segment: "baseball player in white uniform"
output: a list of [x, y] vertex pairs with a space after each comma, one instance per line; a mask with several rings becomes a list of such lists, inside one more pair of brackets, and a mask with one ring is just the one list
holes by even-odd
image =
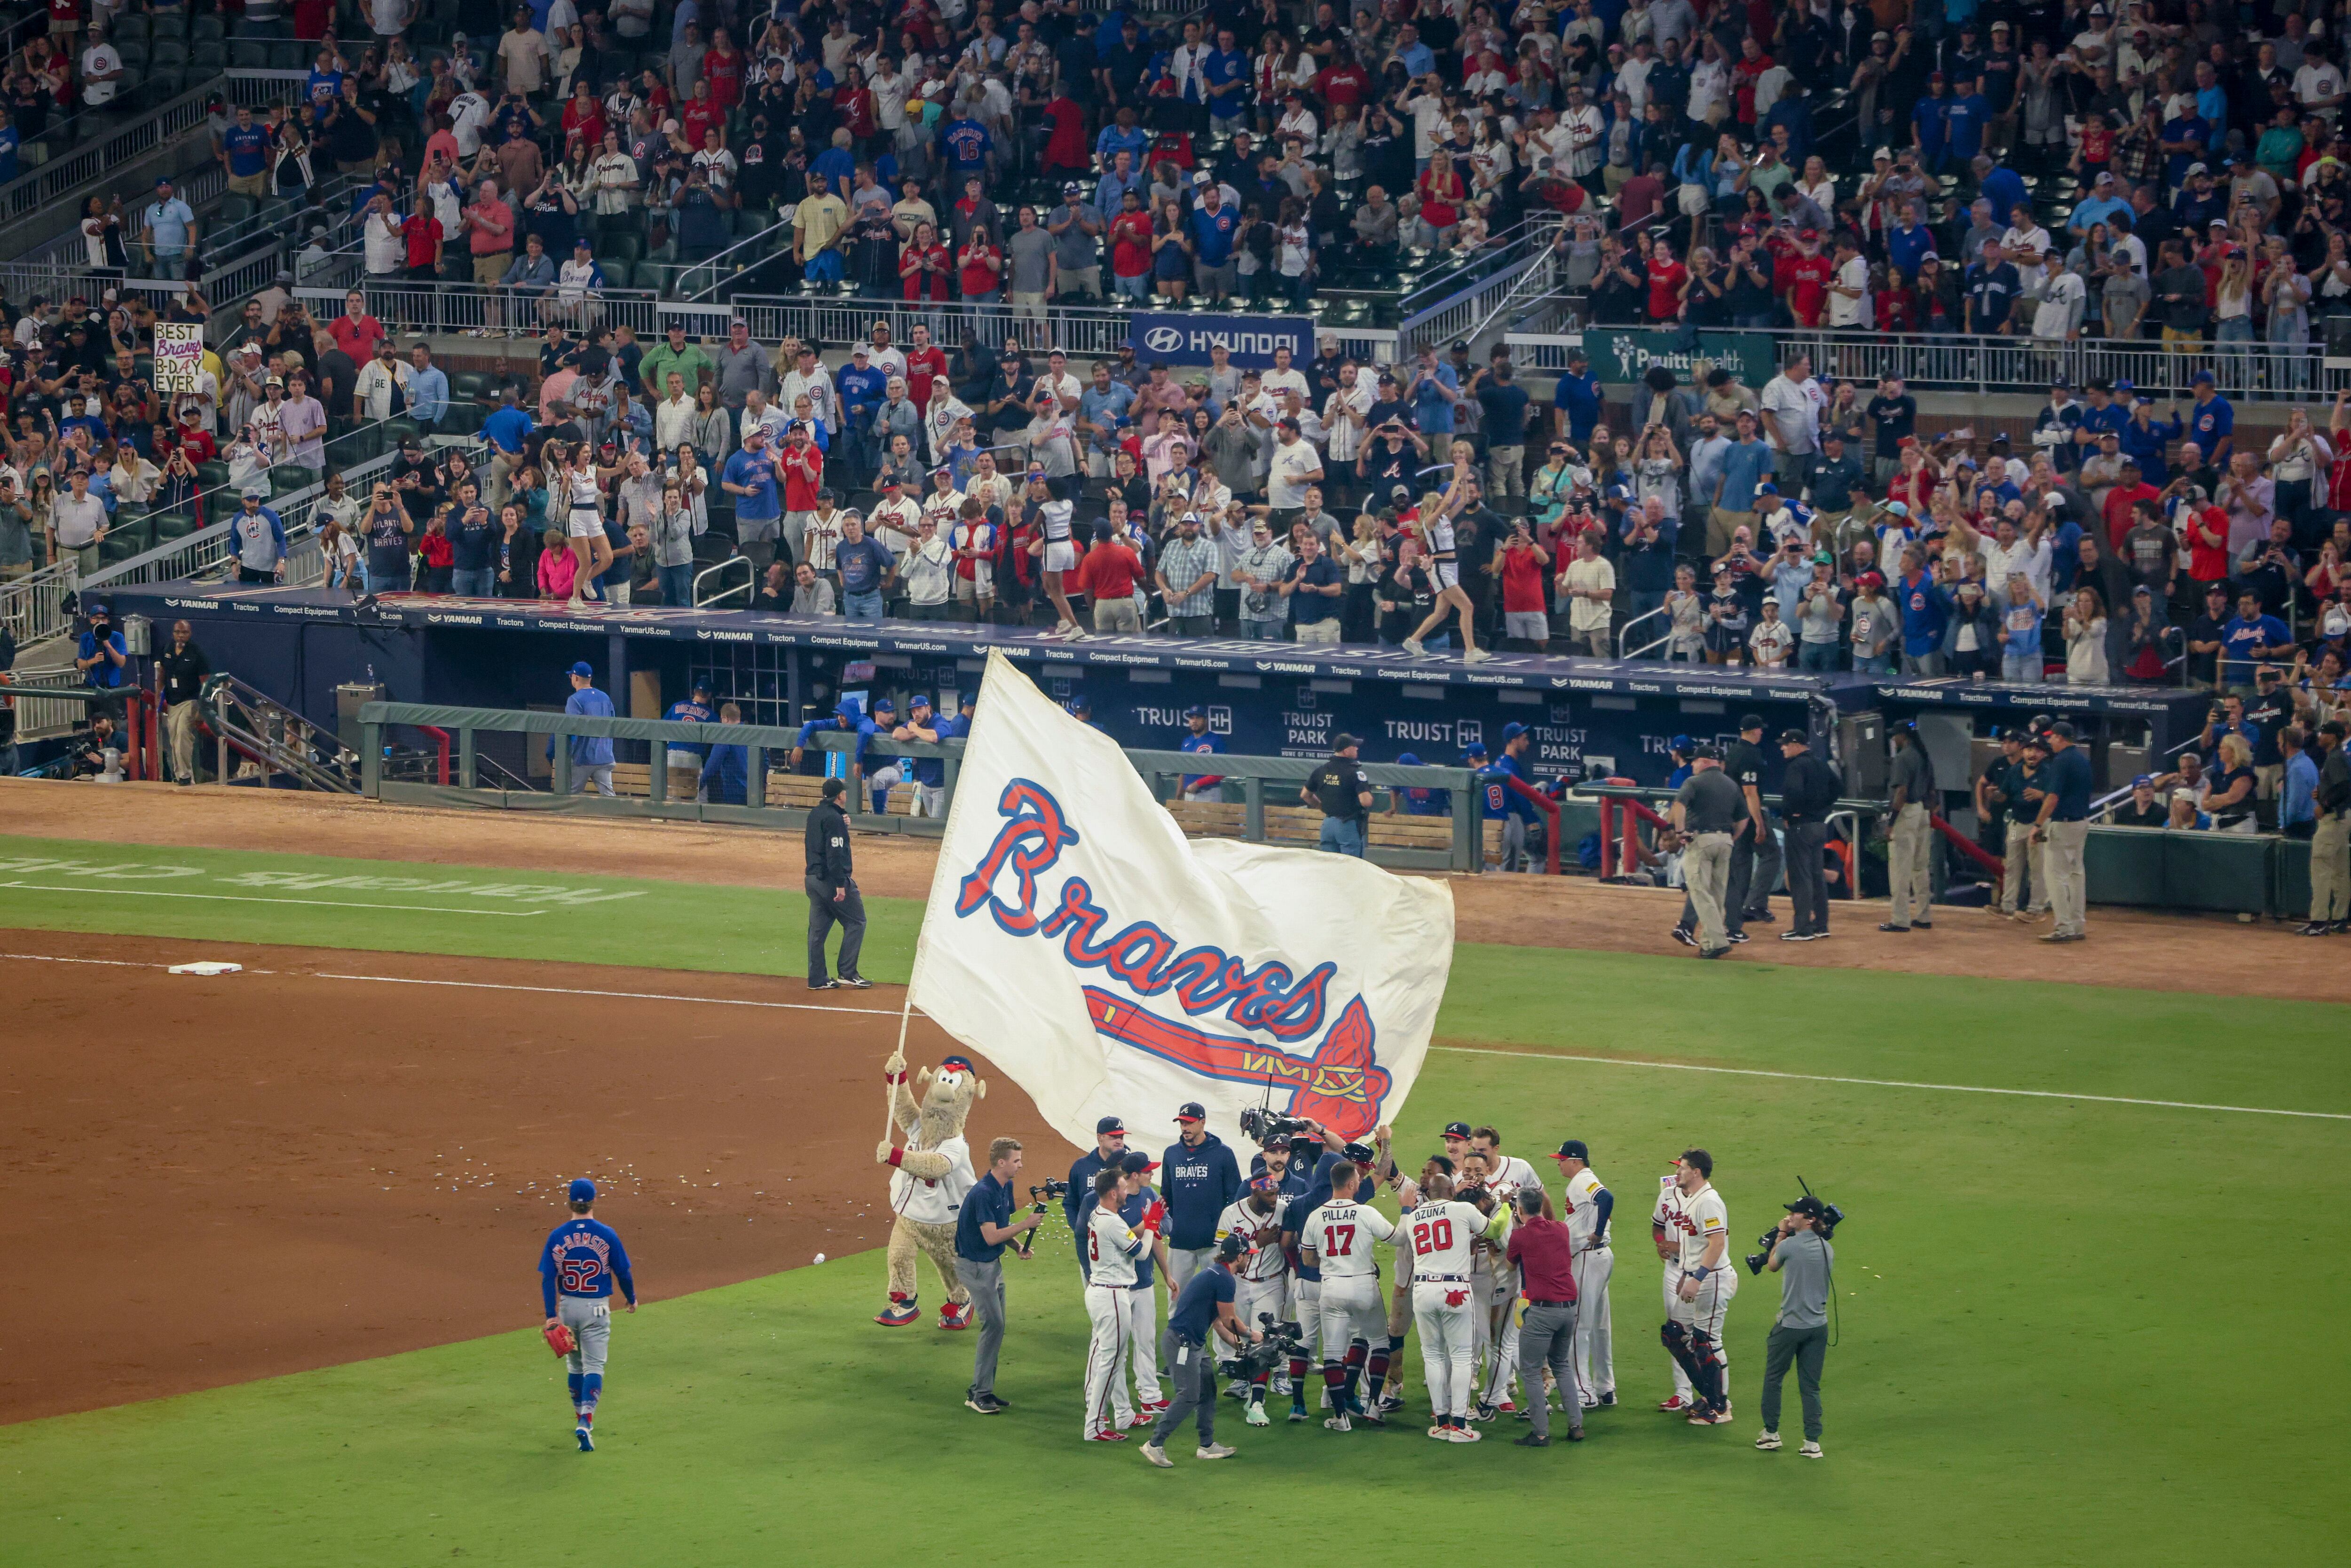
[[[1677, 1309], [1681, 1275], [1678, 1234], [1676, 1228], [1680, 1199], [1675, 1174], [1660, 1177], [1660, 1195], [1652, 1217], [1653, 1242], [1663, 1265], [1662, 1297], [1668, 1328]], [[1687, 1415], [1695, 1409], [1697, 1401], [1683, 1359], [1673, 1353], [1670, 1340], [1667, 1345], [1671, 1362], [1674, 1393], [1657, 1406], [1662, 1411]]]
[[1581, 1139], [1562, 1142], [1555, 1157], [1565, 1178], [1565, 1216], [1574, 1250], [1573, 1272], [1578, 1305], [1574, 1346], [1574, 1366], [1582, 1402], [1585, 1409], [1615, 1404], [1608, 1289], [1614, 1263], [1608, 1228], [1614, 1197], [1588, 1166], [1589, 1147]]
[[1144, 1249], [1137, 1256], [1135, 1285], [1124, 1296], [1126, 1342], [1132, 1364], [1134, 1398], [1128, 1398], [1125, 1371], [1114, 1368], [1111, 1382], [1113, 1414], [1119, 1430], [1150, 1426], [1167, 1403], [1163, 1395], [1158, 1360], [1160, 1346], [1153, 1275], [1155, 1266], [1161, 1279], [1168, 1276], [1168, 1252], [1165, 1241], [1165, 1205], [1148, 1177], [1158, 1166], [1141, 1151], [1127, 1150], [1114, 1166], [1124, 1176], [1120, 1214], [1141, 1237]]
[[1512, 1408], [1510, 1391], [1516, 1374], [1518, 1270], [1505, 1256], [1510, 1220], [1507, 1205], [1499, 1201], [1491, 1172], [1496, 1167], [1474, 1149], [1464, 1162], [1454, 1201], [1469, 1203], [1488, 1218], [1488, 1226], [1471, 1249], [1471, 1273], [1477, 1310], [1473, 1319], [1473, 1363], [1478, 1369], [1472, 1420], [1490, 1422], [1500, 1409]]
[[1722, 1336], [1727, 1308], [1737, 1291], [1737, 1269], [1729, 1257], [1727, 1208], [1710, 1184], [1711, 1158], [1705, 1149], [1690, 1148], [1677, 1161], [1667, 1234], [1677, 1245], [1679, 1279], [1670, 1301], [1663, 1337], [1667, 1347], [1688, 1375], [1695, 1403], [1688, 1419], [1691, 1425], [1728, 1424], [1732, 1418], [1727, 1379], [1727, 1354]]
[[1333, 1167], [1332, 1197], [1309, 1215], [1300, 1236], [1303, 1257], [1320, 1270], [1320, 1343], [1323, 1375], [1333, 1414], [1323, 1422], [1327, 1429], [1350, 1431], [1356, 1417], [1380, 1425], [1380, 1416], [1368, 1411], [1349, 1384], [1350, 1363], [1354, 1362], [1356, 1347], [1384, 1337], [1386, 1316], [1381, 1299], [1374, 1243], [1395, 1240], [1396, 1226], [1375, 1209], [1356, 1200], [1362, 1174], [1353, 1162], [1343, 1162]]
[[1128, 1181], [1123, 1171], [1104, 1169], [1095, 1176], [1096, 1206], [1089, 1211], [1081, 1244], [1086, 1249], [1090, 1272], [1083, 1297], [1092, 1329], [1085, 1383], [1086, 1407], [1083, 1435], [1086, 1441], [1111, 1442], [1125, 1441], [1125, 1435], [1113, 1417], [1113, 1389], [1120, 1377], [1120, 1362], [1128, 1353], [1129, 1322], [1127, 1297], [1134, 1291], [1136, 1277], [1135, 1260], [1144, 1252], [1147, 1240], [1119, 1214]]
[[1488, 1230], [1488, 1218], [1473, 1205], [1454, 1199], [1453, 1178], [1439, 1173], [1426, 1186], [1423, 1201], [1411, 1211], [1400, 1231], [1399, 1249], [1409, 1248], [1413, 1260], [1415, 1318], [1422, 1346], [1433, 1421], [1427, 1435], [1439, 1441], [1475, 1442], [1482, 1437], [1468, 1424], [1473, 1392], [1476, 1323], [1486, 1311], [1474, 1274], [1474, 1243]]
[[[1260, 1312], [1283, 1322], [1290, 1280], [1289, 1260], [1281, 1245], [1281, 1200], [1278, 1179], [1262, 1176], [1252, 1181], [1243, 1197], [1227, 1208], [1217, 1221], [1217, 1238], [1219, 1244], [1228, 1236], [1239, 1236], [1248, 1249], [1231, 1266], [1236, 1278], [1236, 1314], [1246, 1326], [1258, 1326]], [[1268, 1371], [1246, 1385], [1236, 1381], [1227, 1393], [1248, 1398], [1245, 1424], [1261, 1427], [1270, 1423], [1264, 1407], [1271, 1376]]]

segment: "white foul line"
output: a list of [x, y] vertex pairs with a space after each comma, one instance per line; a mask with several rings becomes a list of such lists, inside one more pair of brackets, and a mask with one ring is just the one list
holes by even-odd
[[314, 972], [314, 977], [324, 979], [488, 989], [541, 994], [638, 999], [887, 1017], [895, 1016], [894, 1009], [866, 1009], [704, 996], [634, 992], [449, 980]]
[[499, 917], [535, 917], [549, 912], [544, 909], [516, 911], [289, 898], [274, 898], [113, 888], [95, 886], [60, 886], [17, 882], [0, 883], [0, 887], [66, 893], [86, 893], [104, 894], [355, 908], [384, 912], [423, 912]]
[[1536, 1051], [1515, 1051], [1479, 1048], [1431, 1046], [1430, 1051], [1635, 1068], [1735, 1075], [1850, 1085], [1906, 1088], [1970, 1093], [2050, 1099], [2253, 1114], [2351, 1121], [2351, 1113], [2231, 1105], [2048, 1091], [1871, 1079], [1573, 1054]]

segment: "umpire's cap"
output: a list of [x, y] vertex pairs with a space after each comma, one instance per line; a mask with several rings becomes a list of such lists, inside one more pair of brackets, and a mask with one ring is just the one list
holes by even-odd
[[572, 1180], [569, 1185], [567, 1195], [569, 1201], [592, 1203], [596, 1198], [598, 1191], [596, 1185], [590, 1178], [580, 1177]]
[[1803, 730], [1792, 727], [1782, 731], [1779, 738], [1782, 745], [1809, 746], [1809, 738]]
[[1687, 754], [1691, 761], [1701, 760], [1720, 761], [1720, 750], [1711, 744], [1698, 744]]
[[825, 779], [820, 790], [821, 795], [827, 801], [837, 800], [846, 790], [846, 780], [836, 777]]
[[1589, 1152], [1587, 1145], [1582, 1140], [1570, 1139], [1565, 1141], [1560, 1145], [1553, 1157], [1557, 1159], [1572, 1158], [1589, 1163]]
[[1750, 731], [1761, 731], [1765, 727], [1765, 720], [1759, 715], [1749, 713], [1741, 716], [1739, 722], [1739, 733], [1743, 735]]

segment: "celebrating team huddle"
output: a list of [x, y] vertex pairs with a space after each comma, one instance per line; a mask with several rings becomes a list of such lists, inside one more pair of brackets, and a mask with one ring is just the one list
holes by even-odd
[[[1086, 1442], [1122, 1443], [1131, 1428], [1151, 1427], [1144, 1457], [1165, 1467], [1165, 1441], [1188, 1415], [1197, 1421], [1200, 1458], [1232, 1453], [1213, 1437], [1217, 1375], [1250, 1426], [1270, 1426], [1268, 1402], [1287, 1396], [1289, 1421], [1307, 1422], [1317, 1369], [1322, 1427], [1336, 1433], [1390, 1425], [1405, 1402], [1401, 1358], [1408, 1325], [1417, 1329], [1433, 1440], [1470, 1444], [1501, 1413], [1530, 1423], [1520, 1446], [1548, 1447], [1554, 1397], [1566, 1417], [1568, 1441], [1583, 1440], [1584, 1413], [1617, 1402], [1608, 1304], [1614, 1198], [1577, 1139], [1556, 1151], [1565, 1191], [1555, 1200], [1526, 1160], [1504, 1154], [1498, 1131], [1455, 1122], [1445, 1129], [1445, 1149], [1409, 1176], [1397, 1166], [1386, 1126], [1365, 1145], [1307, 1120], [1272, 1120], [1245, 1175], [1233, 1151], [1206, 1131], [1201, 1106], [1186, 1104], [1176, 1117], [1180, 1136], [1160, 1163], [1127, 1147], [1123, 1122], [1102, 1118], [1094, 1149], [1071, 1166], [1067, 1200], [1092, 1329], [1081, 1433]], [[1728, 1251], [1728, 1217], [1705, 1150], [1688, 1149], [1664, 1179], [1650, 1221], [1664, 1267], [1664, 1340], [1675, 1390], [1658, 1407], [1705, 1426], [1731, 1420], [1722, 1328], [1737, 1280]], [[1172, 1310], [1164, 1343], [1155, 1332], [1154, 1268], [1167, 1273]], [[1383, 1186], [1398, 1198], [1397, 1219], [1373, 1206]], [[1384, 1295], [1381, 1248], [1388, 1251], [1390, 1282]]]

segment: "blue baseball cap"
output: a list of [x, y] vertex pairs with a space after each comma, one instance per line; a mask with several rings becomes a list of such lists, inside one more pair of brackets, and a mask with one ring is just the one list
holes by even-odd
[[1123, 1134], [1126, 1131], [1121, 1118], [1114, 1115], [1103, 1117], [1098, 1120], [1096, 1130], [1098, 1136], [1115, 1134]]
[[595, 1183], [590, 1178], [580, 1177], [572, 1180], [569, 1185], [567, 1191], [568, 1199], [574, 1202], [593, 1202], [597, 1196], [598, 1190]]
[[1186, 708], [1183, 716], [1186, 719], [1207, 716], [1205, 706], [1196, 704]]
[[2208, 385], [2216, 384], [2213, 373], [2208, 370], [2199, 370], [2192, 378], [2192, 384], [2203, 384]]
[[873, 703], [871, 710], [873, 714], [894, 713], [895, 709], [893, 702], [886, 696], [876, 699]]
[[711, 695], [713, 689], [710, 681], [706, 679], [695, 680], [690, 689], [690, 695]]
[[1472, 742], [1463, 748], [1464, 758], [1482, 758], [1488, 756], [1487, 748], [1480, 743]]
[[1419, 766], [1420, 760], [1414, 753], [1401, 753], [1395, 759], [1396, 765], [1403, 766]]
[[1766, 481], [1756, 485], [1755, 489], [1756, 496], [1771, 495], [1776, 496], [1780, 494], [1774, 483]]
[[1527, 732], [1527, 727], [1520, 723], [1514, 721], [1505, 725], [1501, 732], [1502, 737], [1505, 743], [1514, 739]]
[[2133, 783], [2134, 788], [2142, 787], [2153, 787], [2156, 782], [2156, 776], [2149, 774], [2142, 774], [2135, 777]]
[[1670, 738], [1668, 742], [1669, 751], [1687, 756], [1693, 747], [1693, 741], [1691, 737], [1686, 734], [1677, 734]]
[[569, 672], [573, 677], [592, 678], [593, 673], [592, 668], [585, 660], [572, 664]]
[[909, 709], [930, 708], [935, 706], [927, 694], [918, 693], [912, 695], [909, 700]]

